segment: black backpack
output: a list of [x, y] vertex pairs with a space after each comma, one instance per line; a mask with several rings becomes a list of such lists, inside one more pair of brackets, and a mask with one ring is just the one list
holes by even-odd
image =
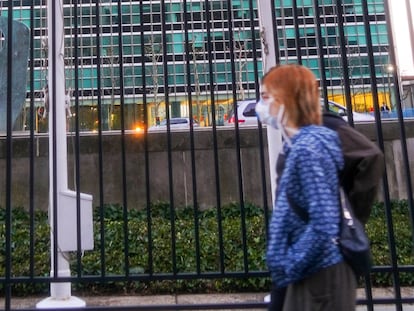
[[[379, 182], [383, 174], [385, 165], [383, 153], [376, 144], [352, 127], [340, 117], [330, 112], [323, 113], [323, 125], [337, 132], [342, 145], [344, 160], [344, 168], [340, 173], [339, 178], [352, 207], [355, 216], [364, 224], [366, 224], [371, 213], [373, 203], [377, 195]], [[277, 178], [281, 176], [285, 162], [284, 154], [280, 154], [276, 162]]]
[[352, 127], [340, 117], [330, 113], [323, 113], [323, 124], [327, 127], [336, 131], [341, 141], [344, 159], [344, 167], [340, 174], [340, 179], [345, 192], [347, 194], [355, 215], [365, 225], [371, 213], [373, 203], [377, 195], [379, 183], [384, 172], [385, 165], [383, 153], [376, 144]]

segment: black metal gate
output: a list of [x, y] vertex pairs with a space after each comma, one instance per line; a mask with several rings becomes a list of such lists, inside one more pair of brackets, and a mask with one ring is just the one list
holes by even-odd
[[[312, 69], [320, 80], [322, 98], [338, 103], [337, 112], [345, 114], [349, 123], [377, 142], [385, 153], [387, 164], [369, 232], [373, 243], [375, 266], [370, 277], [361, 282], [358, 303], [374, 311], [374, 305], [388, 305], [400, 311], [404, 304], [414, 303], [414, 295], [404, 289], [413, 283], [413, 199], [410, 163], [414, 135], [410, 126], [413, 109], [406, 100], [394, 52], [388, 4], [385, 0], [367, 1], [271, 1], [271, 12], [261, 12], [256, 0], [154, 0], [126, 1], [64, 0], [0, 1], [0, 113], [5, 117], [0, 126], [0, 166], [3, 173], [0, 179], [0, 245], [0, 290], [4, 298], [4, 310], [11, 310], [19, 296], [48, 296], [59, 304], [48, 301], [36, 307], [128, 310], [265, 309], [267, 304], [260, 298], [254, 301], [132, 305], [83, 306], [81, 302], [67, 305], [72, 290], [78, 295], [139, 295], [198, 293], [265, 292], [271, 287], [264, 259], [267, 224], [272, 204], [266, 131], [247, 107], [258, 98], [260, 77], [269, 58], [281, 63], [300, 63]], [[18, 100], [20, 85], [25, 85], [26, 101]], [[23, 64], [27, 74], [27, 82], [17, 69]], [[377, 294], [385, 287], [391, 294]], [[265, 39], [270, 30], [275, 40]], [[262, 26], [270, 21], [272, 29]], [[27, 49], [24, 34], [28, 34]], [[34, 306], [19, 309], [32, 310]]]

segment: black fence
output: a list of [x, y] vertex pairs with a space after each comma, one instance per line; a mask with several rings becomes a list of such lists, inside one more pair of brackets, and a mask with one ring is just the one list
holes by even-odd
[[[268, 219], [271, 209], [271, 198], [266, 129], [244, 108], [245, 101], [258, 99], [259, 83], [266, 57], [274, 57], [278, 63], [295, 62], [309, 66], [319, 78], [322, 98], [340, 103], [350, 125], [358, 126], [360, 114], [370, 119], [365, 125], [387, 157], [391, 157], [390, 148], [398, 148], [400, 157], [396, 177], [385, 171], [372, 222], [367, 228], [373, 243], [375, 266], [371, 275], [359, 284], [365, 293], [357, 301], [372, 311], [375, 305], [389, 304], [400, 310], [407, 304], [414, 303], [414, 295], [404, 290], [413, 284], [413, 201], [410, 164], [411, 137], [407, 137], [407, 108], [402, 99], [386, 1], [287, 1], [272, 2], [274, 42], [265, 42], [259, 16], [257, 1], [172, 1], [40, 1], [1, 1], [0, 58], [0, 111], [5, 117], [2, 130], [0, 160], [5, 196], [0, 198], [1, 213], [0, 284], [6, 310], [14, 309], [13, 301], [19, 296], [42, 295], [63, 301], [73, 292], [77, 295], [104, 294], [165, 294], [257, 291], [264, 293], [271, 287], [264, 259]], [[266, 302], [156, 305], [107, 306], [103, 307], [74, 305], [73, 309], [153, 310], [266, 309]], [[28, 63], [24, 105], [16, 99], [24, 80], [17, 68]], [[391, 198], [389, 190], [395, 177], [406, 187], [397, 199]], [[390, 145], [386, 144], [384, 126], [392, 123], [396, 136]], [[386, 288], [390, 294], [378, 297], [376, 288]], [[15, 39], [29, 40], [26, 61], [25, 46]], [[276, 55], [267, 55], [269, 45], [275, 45]], [[393, 118], [379, 108], [384, 104], [388, 106]], [[184, 125], [176, 127], [175, 119], [183, 119]], [[208, 186], [212, 190], [207, 196], [201, 191]], [[25, 175], [26, 183], [15, 183]], [[51, 305], [45, 300], [38, 308]]]

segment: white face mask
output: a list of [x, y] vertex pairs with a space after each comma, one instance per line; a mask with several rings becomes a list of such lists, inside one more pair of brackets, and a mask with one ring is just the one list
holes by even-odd
[[276, 129], [280, 129], [284, 126], [283, 122], [284, 110], [284, 105], [281, 105], [277, 114], [276, 117], [271, 115], [270, 112], [270, 108], [271, 104], [266, 102], [261, 98], [257, 104], [255, 109], [258, 117], [260, 121], [264, 124], [270, 125], [271, 126]]
[[291, 141], [290, 136], [288, 132], [293, 135], [299, 131], [297, 129], [293, 129], [287, 126], [286, 123], [285, 107], [283, 104], [279, 106], [279, 109], [276, 116], [272, 116], [270, 113], [270, 108], [271, 104], [266, 102], [261, 98], [259, 102], [257, 103], [256, 108], [256, 112], [261, 122], [265, 124], [269, 125], [275, 129], [281, 130], [281, 133], [285, 141], [289, 145], [291, 145]]

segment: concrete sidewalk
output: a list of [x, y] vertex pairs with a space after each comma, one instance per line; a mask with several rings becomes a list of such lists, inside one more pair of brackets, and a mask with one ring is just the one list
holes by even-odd
[[[87, 306], [99, 307], [133, 306], [158, 305], [172, 305], [177, 304], [181, 305], [202, 304], [237, 304], [263, 302], [265, 297], [268, 293], [236, 293], [232, 294], [191, 294], [171, 295], [133, 296], [129, 295], [103, 296], [78, 297], [85, 301]], [[11, 306], [13, 310], [29, 308], [34, 308], [38, 302], [47, 297], [29, 297], [27, 298], [13, 298], [11, 302]], [[373, 298], [393, 298], [393, 293], [392, 289], [375, 289], [373, 292]], [[392, 311], [397, 310], [395, 305], [374, 305], [374, 311]], [[414, 288], [402, 288], [402, 297], [414, 297]], [[403, 311], [414, 311], [414, 305], [404, 305]], [[358, 298], [365, 298], [364, 289], [358, 290]], [[4, 298], [0, 297], [0, 310], [4, 310]], [[356, 310], [361, 311], [367, 310], [367, 306], [358, 306]], [[245, 310], [252, 310], [257, 311], [266, 309], [242, 309]]]

